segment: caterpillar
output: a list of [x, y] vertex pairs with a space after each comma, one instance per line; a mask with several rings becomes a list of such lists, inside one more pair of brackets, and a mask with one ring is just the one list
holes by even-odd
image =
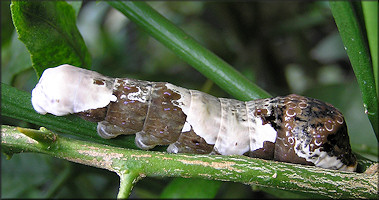
[[136, 134], [135, 142], [138, 147], [145, 150], [151, 149], [157, 145], [168, 145], [167, 152], [173, 153], [217, 154], [226, 155], [242, 155], [253, 157], [307, 165], [312, 165], [324, 168], [348, 171], [355, 171], [357, 163], [356, 158], [351, 149], [345, 121], [342, 113], [330, 104], [314, 99], [294, 94], [245, 102], [232, 99], [218, 98], [196, 90], [190, 90], [164, 82], [153, 82], [124, 78], [111, 78], [95, 72], [65, 64], [57, 67], [46, 69], [43, 73], [37, 85], [32, 91], [32, 104], [35, 110], [42, 115], [48, 113], [58, 116], [70, 114], [76, 114], [86, 120], [98, 123], [97, 132], [103, 138], [107, 139], [122, 135]]

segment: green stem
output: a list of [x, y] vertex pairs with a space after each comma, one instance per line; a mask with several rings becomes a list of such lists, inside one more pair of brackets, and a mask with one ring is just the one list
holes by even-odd
[[[319, 195], [332, 198], [376, 198], [378, 189], [378, 176], [374, 174], [340, 172], [335, 170], [328, 170], [316, 167], [271, 161], [240, 156], [199, 155], [181, 154], [171, 154], [160, 152], [136, 150], [131, 150], [78, 140], [58, 136], [56, 141], [48, 148], [41, 148], [38, 142], [17, 131], [17, 129], [13, 127], [3, 125], [1, 128], [2, 148], [3, 152], [10, 154], [22, 152], [29, 152], [42, 153], [78, 163], [105, 169], [121, 174], [122, 184], [119, 196], [124, 197], [128, 192], [136, 180], [138, 176], [149, 176], [199, 178], [226, 181], [231, 181], [251, 185], [255, 185]], [[133, 173], [124, 173], [126, 169]], [[372, 164], [378, 164], [373, 161]], [[130, 182], [123, 182], [127, 180]]]
[[160, 14], [148, 5], [147, 3], [138, 1], [107, 1], [110, 5], [120, 11], [161, 43], [170, 49], [181, 58], [196, 69], [205, 76], [210, 79], [227, 92], [240, 100], [247, 100], [271, 97], [268, 93], [249, 81], [249, 80], [227, 63], [201, 45], [191, 37]]
[[123, 199], [128, 198], [134, 186], [141, 177], [140, 177], [138, 173], [133, 171], [127, 170], [123, 171], [120, 172], [122, 173], [118, 173], [120, 178], [120, 183], [119, 192], [117, 198], [119, 199]]
[[362, 1], [362, 6], [366, 28], [368, 41], [373, 65], [374, 77], [375, 77], [377, 93], [379, 88], [378, 83], [378, 2], [376, 1]]
[[361, 91], [365, 112], [367, 114], [376, 135], [378, 141], [379, 141], [378, 122], [378, 96], [376, 92], [376, 85], [374, 80], [373, 69], [368, 49], [366, 47], [366, 40], [361, 30], [361, 26], [355, 12], [354, 11], [352, 3], [348, 1], [331, 1], [330, 4], [331, 10], [347, 52]]

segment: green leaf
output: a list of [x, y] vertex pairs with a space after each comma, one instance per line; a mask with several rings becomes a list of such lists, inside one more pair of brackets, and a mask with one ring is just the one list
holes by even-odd
[[379, 141], [378, 122], [378, 96], [376, 92], [376, 85], [374, 79], [373, 69], [369, 52], [366, 46], [366, 38], [362, 30], [363, 25], [359, 24], [359, 20], [354, 10], [353, 3], [346, 1], [331, 1], [330, 4], [331, 10], [347, 52], [361, 91], [365, 112], [370, 120], [378, 141]]
[[118, 1], [107, 1], [111, 6], [117, 9], [142, 28], [161, 43], [171, 50], [182, 59], [196, 69], [205, 76], [210, 79], [224, 90], [239, 100], [249, 100], [270, 97], [270, 94], [251, 82], [239, 72], [223, 60], [205, 48], [194, 39], [172, 23], [152, 8], [147, 3], [136, 1], [137, 2], [129, 1], [122, 2]]
[[90, 68], [91, 64], [91, 58], [83, 39], [76, 26], [76, 18], [75, 11], [71, 5], [64, 1], [13, 1], [11, 5], [12, 19], [20, 39], [25, 45], [30, 53], [33, 65], [38, 77], [40, 76], [44, 70], [50, 67], [54, 67], [65, 63], [74, 65], [79, 67]]
[[362, 1], [362, 6], [366, 28], [368, 41], [373, 65], [373, 69], [376, 83], [377, 94], [378, 92], [378, 87], [379, 89], [378, 82], [378, 2], [376, 1]]
[[75, 16], [77, 17], [79, 13], [80, 9], [82, 5], [82, 1], [67, 1], [67, 3], [71, 5], [75, 11]]
[[160, 197], [160, 198], [169, 199], [192, 198], [213, 198], [217, 195], [218, 190], [222, 184], [222, 182], [220, 181], [209, 180], [193, 178], [192, 179], [180, 178], [174, 178], [166, 187], [162, 193]]

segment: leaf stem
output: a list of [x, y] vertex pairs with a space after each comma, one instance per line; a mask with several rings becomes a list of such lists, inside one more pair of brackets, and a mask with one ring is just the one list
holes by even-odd
[[378, 141], [379, 141], [378, 118], [378, 96], [376, 92], [376, 86], [374, 78], [373, 69], [368, 49], [366, 47], [366, 39], [361, 30], [362, 26], [359, 21], [353, 8], [353, 4], [348, 1], [330, 1], [331, 10], [349, 58], [361, 91], [364, 108], [376, 135]]
[[120, 183], [119, 192], [117, 198], [119, 199], [123, 199], [128, 198], [134, 186], [138, 181], [141, 177], [137, 172], [129, 170], [125, 170], [118, 173], [118, 174], [120, 178]]
[[379, 88], [378, 83], [378, 2], [376, 1], [362, 1], [362, 6], [366, 28], [367, 33], [367, 37], [371, 55], [373, 65], [374, 77], [375, 77], [377, 93]]
[[194, 39], [160, 14], [152, 8], [145, 2], [137, 1], [107, 1], [110, 5], [121, 12], [147, 32], [161, 43], [170, 49], [186, 62], [210, 79], [227, 92], [239, 100], [248, 100], [271, 97], [271, 95], [256, 85], [251, 82], [239, 72], [223, 60], [210, 51], [205, 48]]

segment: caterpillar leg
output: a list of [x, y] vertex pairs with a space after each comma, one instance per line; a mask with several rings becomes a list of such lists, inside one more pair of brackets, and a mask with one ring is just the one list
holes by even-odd
[[176, 142], [172, 144], [167, 148], [167, 152], [172, 153], [185, 153], [204, 154], [208, 154], [212, 152], [214, 145], [211, 145], [206, 142], [203, 138], [199, 136], [194, 132], [192, 127], [190, 131], [181, 133], [181, 134]]
[[108, 139], [116, 137], [119, 135], [126, 134], [124, 135], [131, 134], [129, 133], [134, 130], [130, 129], [127, 128], [123, 127], [122, 127], [112, 124], [107, 121], [100, 121], [102, 122], [98, 122], [97, 129], [98, 135], [105, 139]]
[[[136, 133], [135, 142], [136, 146], [140, 148], [140, 149], [147, 150], [151, 149], [155, 147], [157, 142], [153, 142], [154, 140], [155, 139], [151, 137], [143, 131], [139, 131], [141, 132]], [[157, 141], [156, 137], [155, 140], [156, 141]]]

